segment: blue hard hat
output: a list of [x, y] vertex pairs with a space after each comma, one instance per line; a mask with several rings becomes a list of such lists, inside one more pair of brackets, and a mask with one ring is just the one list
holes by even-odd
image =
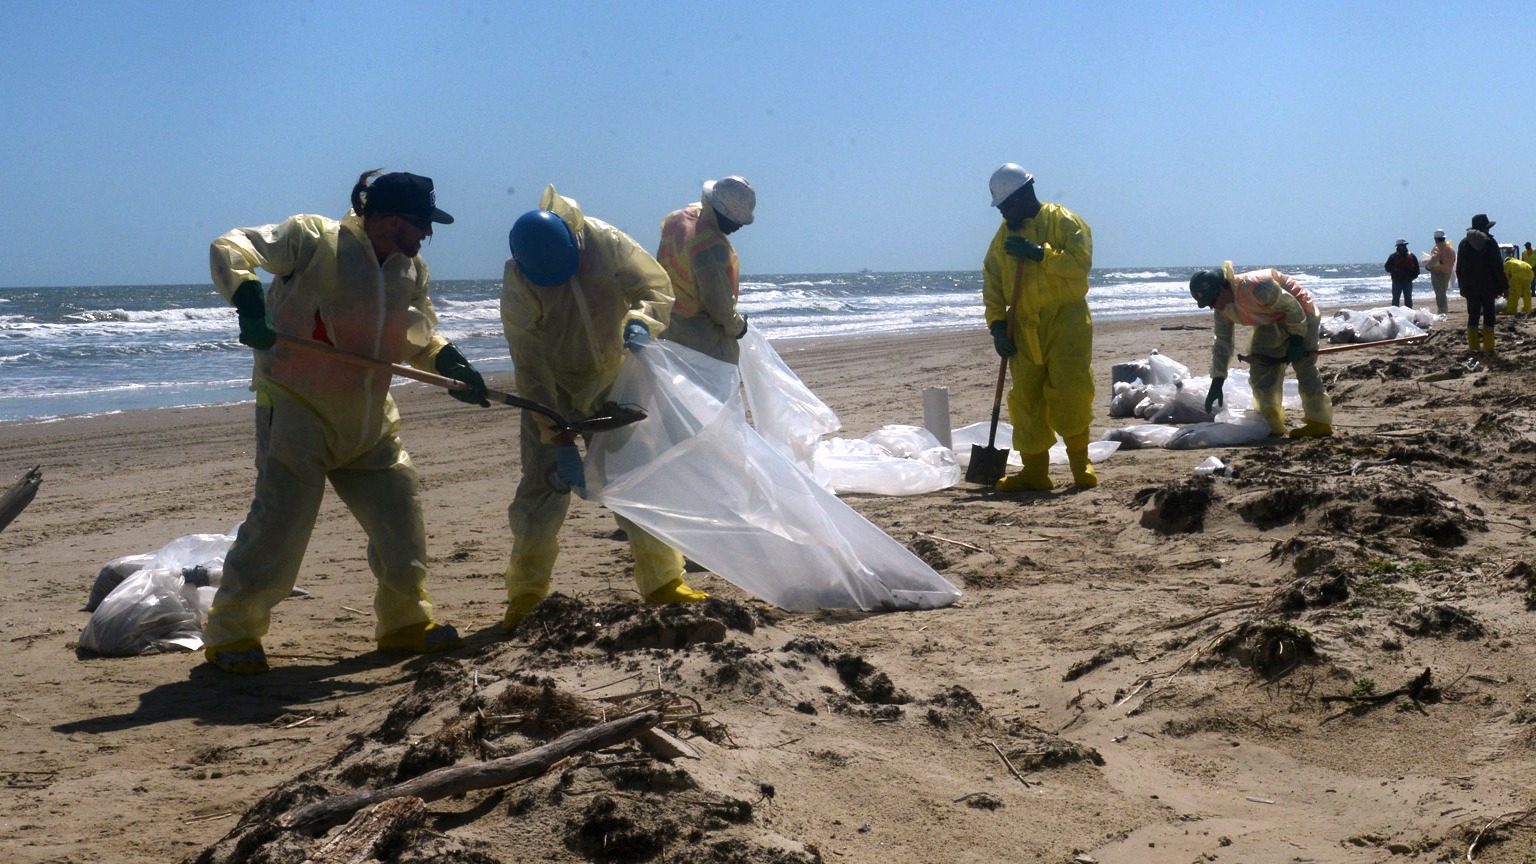
[[513, 259], [525, 277], [538, 286], [551, 287], [564, 283], [575, 273], [579, 262], [579, 252], [575, 239], [566, 223], [554, 212], [547, 210], [532, 210], [518, 217], [508, 235]]

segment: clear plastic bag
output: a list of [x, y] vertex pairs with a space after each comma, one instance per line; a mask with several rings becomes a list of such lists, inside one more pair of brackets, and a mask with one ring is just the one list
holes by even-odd
[[587, 496], [625, 516], [722, 578], [775, 605], [795, 612], [822, 609], [910, 610], [950, 606], [961, 592], [905, 547], [833, 496], [746, 423], [737, 368], [674, 343], [655, 341], [627, 357], [610, 395], [617, 401], [641, 405], [649, 414], [645, 421], [594, 435], [587, 455]]
[[79, 643], [82, 648], [102, 656], [133, 656], [153, 651], [196, 650], [202, 646], [201, 630], [203, 617], [196, 586], [189, 585], [178, 568], [138, 570], [127, 578], [101, 602], [81, 632]]
[[177, 538], [152, 554], [123, 556], [108, 563], [98, 575], [86, 605], [93, 613], [80, 634], [80, 647], [102, 656], [133, 656], [157, 650], [196, 650], [202, 646], [201, 627], [221, 576], [224, 558], [235, 537], [233, 530], [228, 534], [194, 534]]

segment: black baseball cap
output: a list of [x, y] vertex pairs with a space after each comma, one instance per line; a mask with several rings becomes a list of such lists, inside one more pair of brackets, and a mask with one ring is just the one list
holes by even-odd
[[410, 216], [440, 224], [452, 224], [455, 220], [450, 214], [436, 207], [433, 182], [430, 178], [405, 172], [395, 172], [381, 175], [374, 180], [368, 188], [364, 210], [373, 215], [395, 215]]

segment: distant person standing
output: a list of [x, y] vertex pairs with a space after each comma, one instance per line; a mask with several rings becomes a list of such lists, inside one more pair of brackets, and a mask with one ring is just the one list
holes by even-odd
[[1430, 272], [1431, 284], [1435, 294], [1437, 312], [1445, 315], [1448, 311], [1448, 290], [1454, 271], [1456, 256], [1455, 249], [1448, 243], [1444, 229], [1437, 229], [1434, 233], [1434, 244], [1426, 267]]
[[1391, 276], [1392, 292], [1392, 305], [1412, 308], [1412, 285], [1420, 273], [1420, 265], [1416, 256], [1409, 251], [1407, 239], [1399, 239], [1396, 243], [1396, 249], [1385, 262], [1385, 271]]
[[1508, 301], [1506, 305], [1506, 314], [1529, 314], [1532, 309], [1532, 292], [1533, 270], [1532, 265], [1513, 255], [1503, 261], [1503, 268], [1509, 287]]
[[754, 221], [755, 190], [744, 178], [734, 175], [704, 183], [700, 200], [670, 214], [663, 220], [657, 259], [670, 276], [674, 297], [670, 323], [658, 338], [674, 341], [733, 365], [739, 360], [739, 340], [747, 333], [747, 320], [738, 310], [740, 262], [727, 236]]
[[989, 183], [992, 201], [1004, 220], [995, 233], [984, 259], [984, 308], [996, 352], [1008, 360], [1013, 383], [1006, 400], [1014, 430], [1012, 442], [1023, 458], [1023, 470], [996, 483], [998, 491], [1050, 490], [1049, 451], [1059, 434], [1063, 437], [1075, 486], [1094, 487], [1098, 481], [1087, 454], [1089, 427], [1093, 416], [1092, 323], [1086, 299], [1093, 254], [1090, 226], [1067, 208], [1037, 199], [1033, 176], [1011, 162], [994, 171]]
[[1455, 268], [1460, 295], [1466, 299], [1469, 314], [1468, 337], [1469, 350], [1495, 352], [1495, 299], [1508, 294], [1509, 286], [1503, 267], [1499, 245], [1489, 231], [1495, 223], [1484, 214], [1475, 214], [1465, 237], [1458, 245]]

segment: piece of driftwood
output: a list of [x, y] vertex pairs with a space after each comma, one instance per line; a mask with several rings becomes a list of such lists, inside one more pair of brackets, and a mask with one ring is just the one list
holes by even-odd
[[506, 785], [542, 775], [557, 763], [575, 754], [616, 744], [660, 723], [663, 714], [656, 711], [646, 711], [566, 734], [548, 743], [522, 753], [473, 764], [448, 766], [386, 788], [353, 792], [305, 805], [282, 817], [279, 824], [288, 829], [311, 823], [328, 823], [336, 821], [360, 809], [391, 798], [413, 796], [427, 802], [474, 790]]
[[639, 743], [654, 754], [666, 760], [681, 758], [700, 759], [698, 749], [658, 727], [640, 731], [635, 737]]
[[35, 466], [27, 472], [0, 497], [0, 531], [4, 530], [31, 502], [37, 493], [42, 477], [39, 466]]
[[379, 860], [380, 854], [396, 843], [401, 836], [425, 824], [427, 812], [424, 802], [420, 798], [408, 796], [388, 799], [355, 815], [341, 831], [306, 858], [304, 864], [370, 864]]

